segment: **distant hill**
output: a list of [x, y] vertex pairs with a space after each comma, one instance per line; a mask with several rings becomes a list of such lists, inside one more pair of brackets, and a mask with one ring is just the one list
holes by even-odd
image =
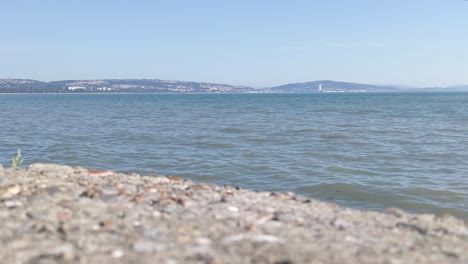
[[0, 79], [0, 93], [30, 93], [38, 91], [42, 91], [46, 89], [46, 83], [41, 81], [26, 79]]
[[300, 83], [295, 83], [278, 86], [270, 88], [271, 91], [276, 92], [288, 92], [292, 93], [303, 92], [394, 92], [399, 90], [398, 88], [390, 86], [382, 86], [376, 85], [364, 84], [345, 82], [341, 82], [326, 80], [321, 81], [315, 81]]
[[253, 88], [223, 84], [199, 82], [151, 79], [107, 79], [85, 80], [68, 80], [45, 82], [35, 80], [21, 79], [0, 79], [0, 93], [68, 93], [91, 92], [95, 93], [106, 92], [118, 92], [141, 93], [157, 92], [178, 93], [199, 93], [207, 92], [216, 93], [237, 92], [242, 93], [254, 91]]
[[270, 88], [256, 89], [248, 87], [204, 82], [181, 81], [175, 80], [143, 79], [105, 79], [83, 80], [66, 80], [46, 82], [28, 79], [0, 79], [0, 93], [111, 93], [220, 93], [305, 93], [360, 92], [468, 92], [468, 85], [462, 85], [446, 87], [413, 88], [395, 85], [376, 85], [326, 80], [287, 84]]
[[468, 85], [456, 85], [458, 86], [440, 87], [433, 87], [418, 89], [414, 89], [408, 90], [406, 91], [417, 92], [468, 92]]

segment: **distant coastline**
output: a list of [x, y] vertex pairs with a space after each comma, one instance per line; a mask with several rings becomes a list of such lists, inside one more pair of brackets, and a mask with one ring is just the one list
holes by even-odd
[[300, 83], [294, 83], [265, 88], [256, 88], [215, 83], [171, 80], [149, 79], [104, 79], [82, 80], [66, 80], [46, 82], [29, 79], [0, 79], [0, 93], [5, 94], [31, 93], [56, 94], [113, 94], [120, 93], [124, 94], [147, 93], [167, 93], [171, 94], [192, 93], [214, 93], [218, 94], [223, 93], [352, 93], [385, 92], [468, 92], [468, 85], [464, 85], [445, 87], [413, 88], [405, 88], [396, 85], [392, 86], [333, 81], [327, 80], [315, 81]]

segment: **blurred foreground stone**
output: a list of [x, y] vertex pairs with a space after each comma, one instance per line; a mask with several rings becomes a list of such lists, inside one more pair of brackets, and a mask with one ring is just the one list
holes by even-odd
[[419, 215], [408, 214], [396, 209], [390, 209], [385, 213], [362, 211], [308, 199], [291, 193], [279, 193], [257, 192], [203, 183], [196, 183], [174, 176], [164, 177], [156, 175], [145, 176], [120, 174], [110, 171], [89, 170], [82, 168], [48, 164], [34, 164], [25, 169], [12, 170], [5, 168], [0, 180], [0, 263], [207, 263], [211, 264], [232, 263], [274, 263], [278, 264], [305, 263], [468, 263], [468, 225], [463, 221], [449, 216]]

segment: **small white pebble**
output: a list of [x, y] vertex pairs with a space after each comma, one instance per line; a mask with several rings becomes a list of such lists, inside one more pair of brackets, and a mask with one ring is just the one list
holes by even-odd
[[203, 237], [201, 237], [197, 239], [196, 242], [201, 245], [208, 245], [212, 243], [212, 242], [209, 238]]
[[353, 236], [346, 235], [345, 237], [345, 241], [354, 242], [358, 242], [359, 240]]
[[267, 235], [263, 234], [240, 234], [236, 235], [230, 236], [223, 240], [223, 243], [228, 244], [244, 240], [248, 240], [257, 242], [272, 243], [284, 243], [284, 240], [276, 236]]
[[152, 178], [152, 181], [157, 184], [165, 184], [170, 182], [170, 180], [165, 177], [156, 177]]
[[118, 249], [114, 250], [113, 249], [111, 256], [114, 258], [119, 258], [123, 257], [124, 254], [122, 250]]
[[136, 219], [133, 223], [133, 227], [134, 226], [136, 227], [141, 226], [141, 222], [137, 220]]
[[154, 211], [152, 215], [154, 216], [152, 217], [159, 218], [161, 217], [161, 213], [158, 211]]
[[165, 264], [177, 264], [177, 262], [173, 259], [166, 259], [166, 260]]
[[22, 206], [24, 204], [20, 201], [5, 201], [4, 203], [6, 207], [10, 208]]
[[269, 213], [273, 213], [277, 211], [275, 208], [271, 207], [265, 207], [264, 210]]
[[239, 208], [232, 206], [228, 206], [227, 209], [229, 212], [239, 212]]

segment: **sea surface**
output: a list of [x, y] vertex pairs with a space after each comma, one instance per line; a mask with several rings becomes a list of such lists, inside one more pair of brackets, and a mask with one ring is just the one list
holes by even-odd
[[232, 185], [255, 190], [274, 191], [293, 191], [309, 197], [357, 208], [383, 210], [388, 207], [398, 207], [411, 212], [449, 214], [468, 219], [468, 93], [395, 93], [361, 94], [75, 94], [71, 95], [49, 94], [36, 94], [0, 95], [0, 163], [9, 167], [17, 149], [21, 149], [25, 165], [38, 162], [48, 162], [145, 174], [156, 173], [182, 176], [198, 181]]

